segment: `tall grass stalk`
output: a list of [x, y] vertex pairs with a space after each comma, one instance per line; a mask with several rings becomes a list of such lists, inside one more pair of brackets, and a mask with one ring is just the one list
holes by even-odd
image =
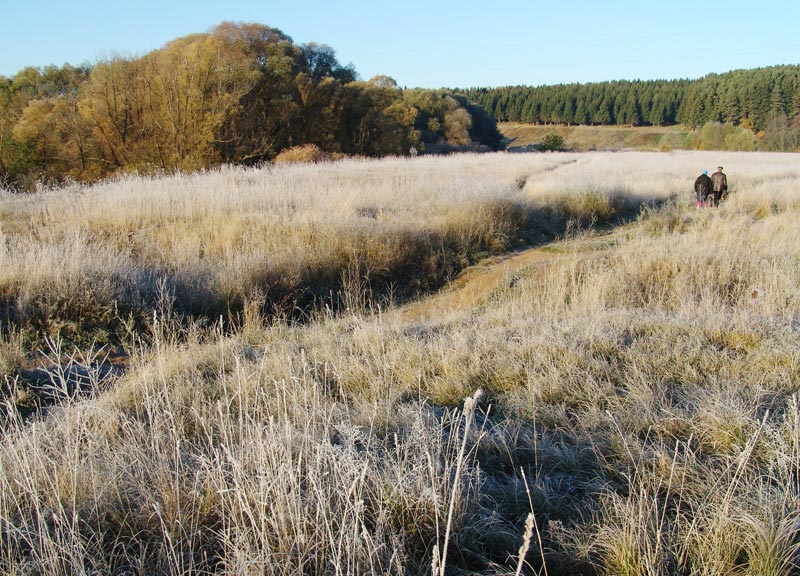
[[460, 495], [460, 482], [462, 470], [466, 453], [468, 434], [474, 418], [474, 413], [480, 398], [483, 393], [482, 390], [477, 390], [474, 394], [465, 400], [463, 414], [464, 422], [463, 427], [464, 429], [456, 461], [453, 484], [450, 496], [445, 527], [445, 532], [441, 549], [441, 560], [437, 561], [440, 576], [444, 576], [446, 568], [446, 563], [451, 534], [453, 527], [454, 515]]

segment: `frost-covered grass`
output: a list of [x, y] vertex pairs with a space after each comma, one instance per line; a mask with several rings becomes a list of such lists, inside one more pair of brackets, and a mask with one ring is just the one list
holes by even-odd
[[[310, 219], [317, 204], [319, 229], [354, 226], [366, 217], [373, 227], [433, 228], [457, 221], [486, 224], [470, 211], [501, 198], [552, 227], [540, 234], [565, 233], [566, 220], [588, 223], [637, 205], [648, 205], [635, 222], [595, 232], [574, 226], [534, 265], [517, 273], [470, 308], [454, 307], [435, 317], [409, 319], [402, 309], [370, 307], [365, 285], [350, 284], [354, 306], [334, 313], [317, 312], [301, 325], [266, 316], [258, 303], [245, 305], [236, 331], [157, 308], [145, 336], [131, 326], [129, 370], [82, 398], [68, 400], [27, 421], [15, 417], [13, 395], [7, 397], [0, 451], [0, 568], [4, 573], [293, 574], [513, 574], [791, 574], [797, 571], [800, 536], [800, 178], [794, 156], [678, 154], [504, 155], [350, 163], [261, 172], [237, 171], [151, 181], [131, 179], [94, 189], [65, 191], [73, 200], [4, 197], [4, 245], [46, 243], [114, 235], [127, 226], [153, 236], [125, 258], [164, 258], [194, 234], [188, 221], [224, 224], [227, 201], [234, 217], [259, 211], [252, 207], [280, 177], [287, 198], [320, 191], [291, 218]], [[719, 210], [689, 207], [695, 173], [724, 164], [734, 193]], [[125, 184], [131, 196], [170, 186], [179, 196], [161, 212], [116, 190]], [[8, 333], [0, 353], [10, 376], [26, 350], [18, 331]], [[113, 196], [130, 208], [104, 218], [92, 205]], [[188, 181], [210, 196], [192, 214]], [[213, 195], [236, 180], [242, 198]], [[175, 246], [162, 241], [172, 223], [178, 223]], [[69, 232], [82, 212], [81, 237]], [[263, 218], [280, 209], [276, 195]], [[317, 177], [330, 184], [330, 204]], [[369, 203], [370, 216], [352, 214]], [[419, 190], [415, 201], [401, 192]]]

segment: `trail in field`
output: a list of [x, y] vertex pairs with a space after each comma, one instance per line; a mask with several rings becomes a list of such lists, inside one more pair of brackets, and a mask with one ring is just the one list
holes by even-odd
[[[528, 267], [554, 261], [564, 257], [563, 253], [556, 252], [546, 247], [537, 247], [520, 251], [508, 253], [483, 261], [464, 270], [451, 282], [439, 291], [401, 308], [400, 318], [410, 321], [418, 321], [436, 317], [446, 312], [473, 308], [509, 279], [522, 270]], [[584, 160], [572, 157], [542, 168], [541, 173], [552, 172]], [[534, 174], [529, 174], [520, 182], [521, 187]]]
[[546, 245], [507, 253], [485, 260], [463, 270], [458, 276], [439, 291], [399, 308], [399, 318], [408, 321], [422, 321], [438, 317], [445, 313], [472, 309], [478, 306], [496, 290], [524, 269], [534, 266], [543, 267], [553, 263], [575, 257], [576, 253], [585, 256], [590, 253], [598, 253], [599, 248], [614, 243], [614, 238], [623, 230], [619, 227], [604, 231], [597, 231], [580, 239], [562, 240]]
[[462, 271], [455, 279], [439, 292], [407, 305], [400, 310], [400, 318], [409, 321], [420, 321], [437, 317], [445, 313], [474, 308], [505, 282], [524, 269], [534, 265], [540, 265], [564, 258], [564, 254], [549, 250], [544, 246], [511, 253], [485, 260]]

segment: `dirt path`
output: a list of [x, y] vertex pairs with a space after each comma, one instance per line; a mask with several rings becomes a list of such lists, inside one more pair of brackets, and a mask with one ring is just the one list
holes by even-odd
[[409, 321], [420, 321], [437, 317], [448, 312], [473, 308], [510, 278], [523, 269], [532, 266], [554, 261], [564, 257], [563, 253], [555, 252], [544, 247], [537, 247], [488, 259], [465, 269], [449, 284], [439, 292], [403, 307], [400, 311], [400, 318]]
[[615, 242], [615, 238], [623, 231], [624, 227], [615, 227], [608, 230], [594, 232], [589, 235], [568, 240], [561, 240], [545, 245], [500, 255], [480, 262], [462, 271], [454, 280], [437, 292], [400, 308], [398, 312], [401, 319], [407, 321], [422, 321], [438, 317], [449, 312], [472, 309], [479, 305], [497, 289], [521, 271], [532, 266], [543, 266], [574, 257], [577, 253], [586, 257], [589, 253], [600, 254], [603, 247]]
[[[453, 281], [437, 292], [400, 308], [399, 313], [401, 319], [408, 321], [420, 321], [436, 317], [447, 312], [474, 308], [502, 284], [523, 269], [535, 265], [540, 265], [567, 257], [566, 252], [553, 250], [555, 243], [505, 254], [482, 261], [462, 271]], [[551, 172], [579, 162], [585, 162], [586, 159], [569, 158], [544, 167], [541, 172]], [[531, 178], [534, 174], [528, 174], [519, 183], [520, 187], [525, 187], [525, 181]], [[599, 236], [611, 236], [613, 231], [600, 232]]]

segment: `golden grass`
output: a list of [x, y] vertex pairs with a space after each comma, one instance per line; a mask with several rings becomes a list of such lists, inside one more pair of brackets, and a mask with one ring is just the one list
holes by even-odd
[[[419, 159], [287, 168], [271, 172], [233, 171], [161, 180], [127, 180], [46, 199], [8, 197], [8, 212], [45, 225], [6, 234], [7, 263], [16, 241], [53, 266], [59, 246], [72, 271], [35, 272], [54, 283], [96, 265], [70, 223], [95, 221], [80, 231], [130, 229], [156, 262], [179, 261], [195, 229], [179, 216], [184, 210], [204, 232], [235, 230], [261, 200], [265, 220], [307, 191], [315, 201], [279, 218], [293, 231], [297, 222], [315, 221], [323, 231], [357, 226], [356, 207], [370, 206], [392, 226], [453, 226], [483, 202], [483, 192], [525, 206], [564, 236], [557, 245], [476, 297], [431, 316], [409, 314], [404, 308], [371, 309], [354, 273], [352, 297], [364, 303], [343, 314], [317, 314], [302, 325], [265, 318], [256, 302], [243, 308], [241, 326], [234, 332], [171, 315], [168, 301], [156, 308], [147, 337], [131, 327], [132, 354], [128, 371], [84, 399], [69, 400], [38, 417], [22, 420], [7, 400], [0, 449], [0, 569], [6, 573], [335, 574], [507, 573], [588, 574], [793, 574], [798, 568], [800, 485], [800, 232], [800, 176], [793, 156], [757, 154], [604, 154], [600, 153]], [[689, 205], [695, 173], [718, 162], [726, 166], [733, 193], [718, 210], [697, 210]], [[651, 203], [637, 221], [612, 229], [555, 228], [557, 223], [624, 207]], [[161, 213], [141, 198], [149, 188], [176, 191]], [[106, 216], [92, 204], [113, 195], [129, 209]], [[5, 366], [13, 367], [22, 341], [7, 338], [2, 349]], [[307, 258], [303, 242], [283, 231], [297, 258]], [[472, 233], [494, 210], [485, 210], [461, 235]], [[218, 248], [242, 233], [221, 232]], [[279, 182], [284, 192], [271, 196], [264, 189]], [[188, 188], [206, 199], [194, 206]], [[99, 258], [111, 267], [114, 250]], [[332, 234], [320, 246], [337, 246]], [[334, 189], [328, 200], [318, 188]]]
[[54, 336], [114, 343], [127, 324], [143, 329], [156, 308], [168, 300], [175, 312], [233, 323], [249, 302], [261, 302], [267, 312], [287, 314], [325, 305], [337, 308], [358, 305], [366, 289], [377, 302], [406, 298], [435, 288], [480, 257], [563, 232], [566, 221], [608, 223], [653, 195], [610, 200], [590, 190], [555, 201], [524, 189], [527, 178], [556, 169], [576, 159], [519, 158], [497, 155], [435, 159], [368, 161], [355, 160], [321, 165], [281, 166], [256, 170], [226, 168], [206, 174], [153, 179], [127, 176], [94, 187], [75, 187], [27, 196], [3, 194], [0, 227], [0, 316], [3, 322]]
[[499, 129], [510, 148], [525, 148], [526, 146], [540, 144], [547, 135], [555, 132], [564, 137], [565, 148], [572, 151], [620, 150], [665, 151], [689, 149], [689, 137], [691, 130], [683, 126], [672, 126], [668, 127], [656, 126], [643, 127], [540, 125], [510, 122], [498, 123]]

